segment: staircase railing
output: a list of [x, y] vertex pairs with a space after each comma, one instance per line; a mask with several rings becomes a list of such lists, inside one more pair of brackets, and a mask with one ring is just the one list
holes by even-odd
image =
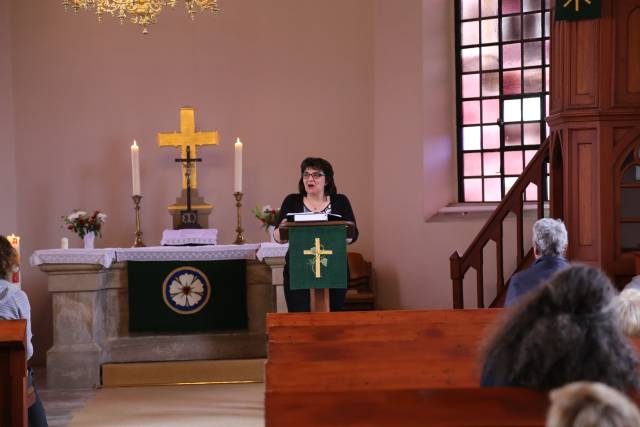
[[527, 166], [505, 197], [500, 203], [469, 247], [461, 257], [456, 250], [450, 257], [450, 264], [453, 293], [453, 307], [457, 309], [464, 309], [463, 284], [464, 278], [468, 270], [473, 267], [476, 271], [476, 278], [477, 306], [484, 309], [484, 280], [483, 273], [484, 269], [483, 254], [485, 246], [492, 240], [496, 245], [496, 297], [490, 306], [497, 306], [504, 297], [508, 283], [504, 279], [504, 266], [503, 251], [504, 239], [503, 224], [508, 215], [512, 213], [516, 215], [516, 238], [517, 242], [516, 265], [516, 272], [533, 261], [533, 252], [531, 248], [525, 255], [524, 250], [524, 204], [527, 187], [532, 183], [537, 186], [537, 195], [536, 204], [537, 218], [543, 218], [545, 206], [545, 195], [547, 191], [547, 174], [550, 156], [550, 139], [547, 138]]

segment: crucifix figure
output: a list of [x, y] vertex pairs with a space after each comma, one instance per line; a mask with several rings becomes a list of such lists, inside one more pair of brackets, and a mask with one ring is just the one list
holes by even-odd
[[[190, 107], [182, 107], [180, 111], [180, 132], [157, 133], [157, 139], [159, 147], [176, 147], [180, 149], [181, 167], [181, 192], [175, 203], [168, 206], [169, 212], [173, 219], [173, 228], [184, 228], [185, 220], [188, 216], [182, 214], [191, 211], [191, 215], [196, 215], [197, 221], [191, 222], [208, 228], [208, 218], [214, 206], [206, 202], [198, 193], [197, 184], [196, 163], [184, 161], [188, 156], [192, 159], [197, 157], [197, 146], [219, 145], [218, 131], [196, 131], [194, 109]], [[187, 155], [188, 150], [191, 156]]]
[[190, 146], [186, 146], [186, 158], [181, 158], [175, 159], [176, 162], [180, 162], [185, 167], [185, 171], [187, 203], [187, 210], [181, 211], [181, 215], [180, 217], [181, 221], [178, 228], [201, 228], [198, 222], [197, 211], [192, 210], [191, 199], [191, 185], [192, 163], [197, 162], [201, 162], [202, 158], [191, 158]]
[[321, 255], [329, 255], [333, 254], [333, 250], [322, 250], [321, 247], [320, 238], [315, 238], [315, 247], [310, 250], [304, 250], [303, 253], [305, 255], [315, 255], [315, 277], [320, 279], [321, 275], [320, 267], [321, 269]]

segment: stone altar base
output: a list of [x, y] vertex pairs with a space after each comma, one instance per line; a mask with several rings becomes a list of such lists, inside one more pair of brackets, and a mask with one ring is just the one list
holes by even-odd
[[249, 359], [266, 357], [266, 312], [276, 311], [275, 291], [272, 282], [272, 266], [256, 261], [247, 261], [247, 297], [248, 329], [230, 332], [172, 335], [130, 334], [128, 330], [128, 287], [126, 262], [117, 262], [106, 268], [99, 264], [42, 264], [38, 267], [48, 275], [48, 287], [53, 299], [54, 346], [47, 352], [47, 383], [49, 388], [89, 388], [101, 385], [100, 368], [103, 363], [219, 359]]

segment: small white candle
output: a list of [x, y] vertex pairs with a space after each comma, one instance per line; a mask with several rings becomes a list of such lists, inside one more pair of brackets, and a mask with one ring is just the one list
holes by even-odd
[[132, 191], [133, 195], [141, 195], [140, 186], [140, 177], [139, 154], [139, 147], [134, 139], [134, 143], [131, 146], [131, 151], [132, 173]]
[[234, 145], [235, 151], [235, 171], [234, 188], [234, 192], [242, 192], [242, 143], [238, 137]]
[[20, 236], [14, 235], [16, 234], [12, 234], [7, 236], [7, 239], [15, 250], [19, 258], [20, 254]]
[[68, 238], [64, 237], [62, 238], [61, 239], [61, 249], [68, 249]]

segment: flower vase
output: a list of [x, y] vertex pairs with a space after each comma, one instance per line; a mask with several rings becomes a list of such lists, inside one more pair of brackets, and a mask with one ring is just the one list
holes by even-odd
[[94, 249], [95, 232], [88, 232], [83, 236], [84, 249]]
[[275, 226], [271, 225], [270, 224], [267, 228], [267, 232], [269, 237], [269, 242], [274, 243], [276, 243], [274, 236]]

